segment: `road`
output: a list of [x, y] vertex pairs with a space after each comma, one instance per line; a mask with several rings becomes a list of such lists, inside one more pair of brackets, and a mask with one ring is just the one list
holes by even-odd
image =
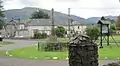
[[[69, 66], [68, 63], [68, 61], [66, 60], [35, 60], [25, 59], [11, 58], [0, 58], [0, 66]], [[112, 62], [116, 62], [113, 60], [101, 60], [99, 61], [100, 65], [98, 66], [101, 66], [105, 64], [111, 63]]]
[[38, 40], [16, 40], [8, 39], [4, 39], [4, 41], [13, 42], [15, 43], [13, 44], [7, 45], [0, 47], [0, 50], [12, 50], [17, 48], [21, 48], [33, 45], [33, 44], [37, 44], [38, 42]]

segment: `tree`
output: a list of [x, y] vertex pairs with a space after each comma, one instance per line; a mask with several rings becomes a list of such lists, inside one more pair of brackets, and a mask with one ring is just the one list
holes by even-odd
[[92, 40], [97, 40], [99, 36], [99, 32], [100, 34], [98, 27], [94, 26], [92, 27], [87, 27], [85, 31], [86, 31], [86, 35], [88, 35], [91, 39]]
[[110, 27], [110, 33], [114, 33], [114, 32], [116, 29], [115, 24], [111, 24]]
[[0, 29], [2, 29], [4, 25], [4, 19], [3, 21], [4, 17], [4, 12], [2, 4], [2, 1], [0, 0]]
[[61, 26], [57, 26], [55, 29], [55, 33], [57, 37], [64, 37], [65, 32], [65, 28]]
[[48, 14], [40, 10], [37, 10], [39, 11], [35, 11], [31, 16], [31, 19], [40, 19], [44, 18], [45, 19], [49, 19], [51, 17], [49, 16], [48, 15]]
[[103, 17], [102, 15], [101, 20], [106, 20], [104, 16]]
[[117, 17], [116, 28], [118, 30], [120, 30], [120, 16]]
[[38, 31], [40, 30], [36, 29], [34, 31], [34, 37], [32, 38], [36, 39], [40, 39], [47, 38], [47, 33], [43, 32], [42, 33]]

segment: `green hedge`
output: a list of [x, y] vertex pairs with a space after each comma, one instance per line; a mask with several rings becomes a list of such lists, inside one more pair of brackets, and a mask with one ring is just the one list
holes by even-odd
[[40, 39], [47, 38], [47, 33], [35, 33], [34, 35], [34, 39]]

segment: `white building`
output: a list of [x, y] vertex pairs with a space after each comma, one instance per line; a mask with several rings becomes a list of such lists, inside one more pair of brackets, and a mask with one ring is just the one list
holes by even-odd
[[[15, 37], [33, 37], [34, 35], [34, 31], [37, 30], [40, 32], [44, 32], [48, 34], [46, 35], [50, 35], [51, 33], [51, 26], [52, 28], [51, 24], [52, 26], [51, 21], [50, 19], [32, 19], [30, 20], [17, 22], [16, 20], [16, 24], [13, 26], [17, 26], [16, 27]], [[86, 25], [83, 25], [79, 23], [74, 24], [72, 27], [71, 25], [71, 29], [74, 29], [74, 31], [80, 33], [80, 34], [84, 34], [85, 33]], [[59, 26], [63, 26], [66, 30], [68, 34], [68, 21], [67, 20], [63, 22], [62, 23], [59, 19], [59, 22], [58, 20], [56, 21], [55, 19], [55, 27]], [[11, 30], [9, 29], [9, 31], [13, 31]]]

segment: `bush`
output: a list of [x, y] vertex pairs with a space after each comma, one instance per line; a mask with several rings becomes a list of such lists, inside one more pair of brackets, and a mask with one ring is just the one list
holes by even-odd
[[67, 43], [57, 42], [53, 43], [46, 43], [41, 45], [42, 49], [41, 47], [41, 50], [46, 51], [65, 51], [66, 50], [68, 46], [67, 47]]
[[47, 38], [47, 33], [42, 32], [44, 33], [41, 34], [41, 38]]
[[85, 31], [86, 31], [86, 35], [87, 35], [93, 40], [97, 40], [99, 36], [100, 31], [99, 30], [97, 26], [92, 26], [94, 27], [87, 27]]
[[67, 43], [63, 42], [61, 42], [57, 41], [57, 37], [55, 36], [49, 36], [49, 37], [46, 41], [42, 46], [42, 50], [47, 51], [62, 51], [67, 48]]
[[115, 24], [111, 24], [110, 27], [110, 32], [111, 34], [116, 33], [116, 31], [115, 33], [116, 29]]
[[46, 41], [46, 44], [44, 48], [45, 51], [54, 51], [55, 46], [54, 45], [57, 41], [57, 36], [54, 36], [50, 35]]
[[47, 34], [43, 32], [44, 33], [34, 33], [34, 39], [40, 39], [47, 38]]
[[55, 32], [57, 37], [64, 37], [65, 33], [66, 33], [65, 28], [61, 26], [57, 26], [57, 28], [55, 28]]

